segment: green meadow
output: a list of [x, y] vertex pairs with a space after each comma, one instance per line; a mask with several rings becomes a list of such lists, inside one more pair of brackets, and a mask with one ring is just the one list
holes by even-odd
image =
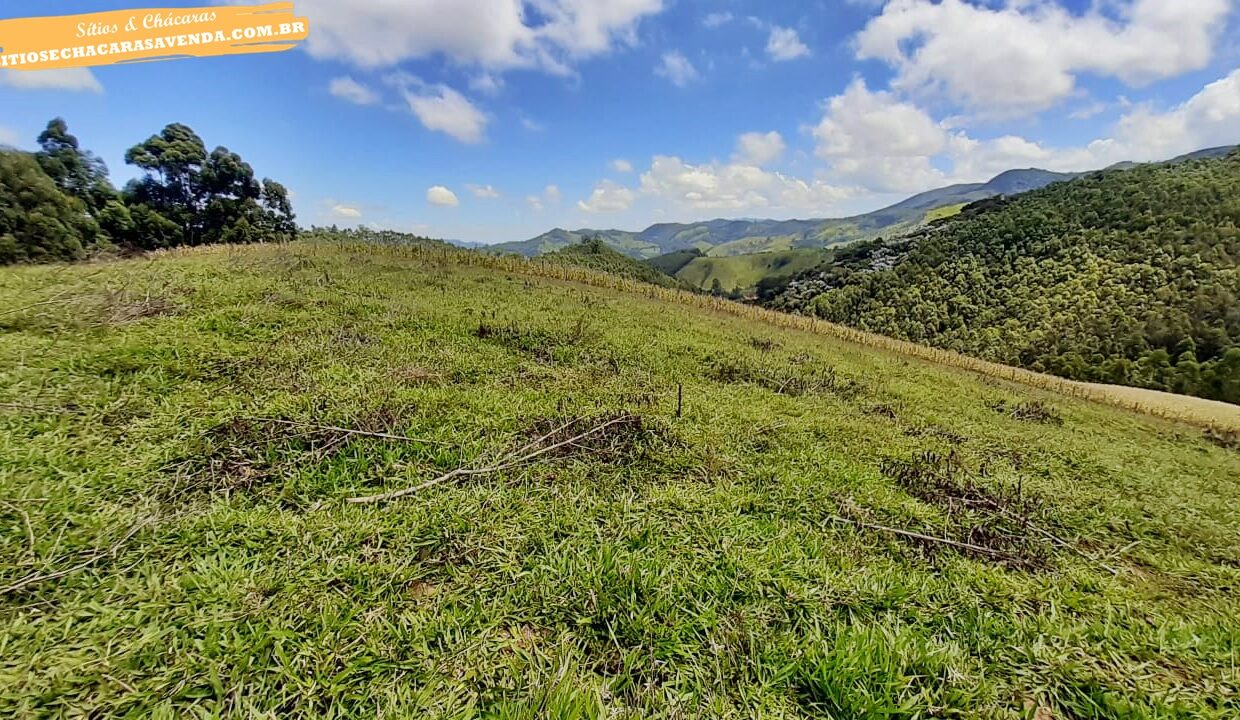
[[[18, 718], [1024, 718], [1028, 720], [1240, 717], [1240, 453], [1236, 437], [720, 311], [469, 256], [316, 242], [176, 251], [109, 263], [0, 268], [0, 716]], [[349, 500], [413, 488], [386, 503]]]

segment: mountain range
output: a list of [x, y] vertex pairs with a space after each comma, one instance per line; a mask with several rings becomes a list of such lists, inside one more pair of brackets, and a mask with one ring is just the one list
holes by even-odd
[[[528, 240], [491, 246], [488, 251], [535, 256], [557, 251], [579, 243], [587, 237], [597, 237], [616, 250], [636, 259], [649, 259], [670, 253], [696, 250], [709, 257], [725, 257], [801, 249], [820, 249], [883, 236], [897, 235], [939, 218], [949, 216], [968, 203], [1002, 195], [1015, 195], [1079, 177], [1085, 173], [1062, 173], [1030, 168], [1005, 171], [985, 183], [959, 184], [923, 192], [891, 206], [872, 212], [847, 218], [794, 220], [721, 219], [692, 223], [661, 223], [638, 232], [609, 229], [581, 229], [573, 231], [558, 228]], [[1196, 151], [1167, 162], [1226, 156], [1235, 145]], [[1106, 169], [1126, 169], [1138, 163], [1121, 163]]]

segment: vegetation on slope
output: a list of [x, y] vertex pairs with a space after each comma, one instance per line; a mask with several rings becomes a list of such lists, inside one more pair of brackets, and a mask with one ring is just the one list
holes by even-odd
[[[0, 716], [204, 716], [506, 718], [772, 717], [1226, 718], [1240, 713], [1234, 666], [1240, 635], [1239, 455], [1231, 439], [813, 334], [654, 298], [668, 292], [648, 285], [632, 294], [532, 275], [571, 269], [434, 248], [297, 244], [164, 252], [150, 260], [62, 268], [26, 267], [0, 270], [0, 635]], [[607, 432], [508, 471], [452, 478], [387, 505], [350, 505], [346, 498], [423, 483], [452, 469], [485, 467], [506, 453], [608, 418], [626, 418]], [[684, 294], [685, 299], [763, 317], [763, 311]]]
[[540, 260], [547, 262], [591, 269], [625, 278], [667, 287], [684, 287], [684, 285], [668, 275], [646, 264], [611, 249], [599, 238], [587, 238], [580, 243], [542, 256]]
[[649, 266], [669, 276], [674, 276], [692, 260], [706, 256], [701, 250], [691, 249], [666, 254], [643, 261]]
[[724, 257], [702, 257], [694, 259], [677, 272], [676, 277], [694, 287], [705, 290], [721, 290], [725, 292], [746, 291], [755, 287], [765, 279], [787, 279], [808, 269], [819, 265], [824, 259], [824, 252], [820, 250], [804, 249]]
[[126, 162], [145, 172], [119, 192], [110, 184], [106, 164], [84, 149], [62, 119], [56, 117], [39, 136], [40, 151], [32, 154], [0, 148], [0, 264], [81, 260], [90, 252], [113, 246], [141, 250], [187, 245], [281, 241], [292, 239], [297, 231], [287, 190], [277, 181], [257, 179], [251, 166], [223, 146], [208, 154], [202, 141], [189, 127], [176, 123], [127, 151]]
[[773, 304], [868, 330], [1074, 379], [1146, 387], [1240, 404], [1240, 153], [1227, 157], [1098, 173], [1071, 183], [1058, 184], [1006, 201], [982, 201], [946, 223], [903, 238], [864, 244], [838, 251], [831, 266], [797, 279]]

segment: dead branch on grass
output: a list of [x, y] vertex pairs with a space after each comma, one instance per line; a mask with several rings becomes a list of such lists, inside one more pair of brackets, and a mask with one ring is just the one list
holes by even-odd
[[239, 417], [238, 419], [254, 422], [267, 423], [327, 432], [336, 432], [346, 435], [435, 445], [446, 446], [450, 443], [387, 433], [365, 431], [347, 428], [271, 418], [257, 417]]
[[1015, 557], [1006, 553], [986, 547], [923, 534], [907, 530], [857, 521], [837, 516], [828, 516], [826, 520], [840, 524], [845, 524], [861, 528], [888, 533], [925, 542], [940, 544], [976, 553], [1011, 561], [1016, 561]]
[[614, 425], [634, 421], [635, 417], [629, 414], [611, 419], [584, 432], [562, 441], [544, 447], [540, 445], [577, 422], [575, 420], [542, 436], [519, 449], [506, 454], [490, 466], [470, 469], [460, 468], [448, 472], [428, 481], [409, 488], [373, 495], [348, 498], [347, 502], [354, 504], [369, 504], [387, 502], [411, 495], [459, 477], [488, 475], [525, 465], [542, 456], [564, 447], [571, 446]]

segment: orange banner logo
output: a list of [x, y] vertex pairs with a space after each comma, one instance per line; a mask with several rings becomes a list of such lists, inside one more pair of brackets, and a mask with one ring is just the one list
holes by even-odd
[[308, 21], [303, 17], [295, 17], [291, 1], [254, 6], [126, 10], [77, 15], [0, 20], [0, 68], [16, 70], [34, 70], [94, 66], [128, 62], [249, 53], [278, 52], [293, 48], [308, 36]]

